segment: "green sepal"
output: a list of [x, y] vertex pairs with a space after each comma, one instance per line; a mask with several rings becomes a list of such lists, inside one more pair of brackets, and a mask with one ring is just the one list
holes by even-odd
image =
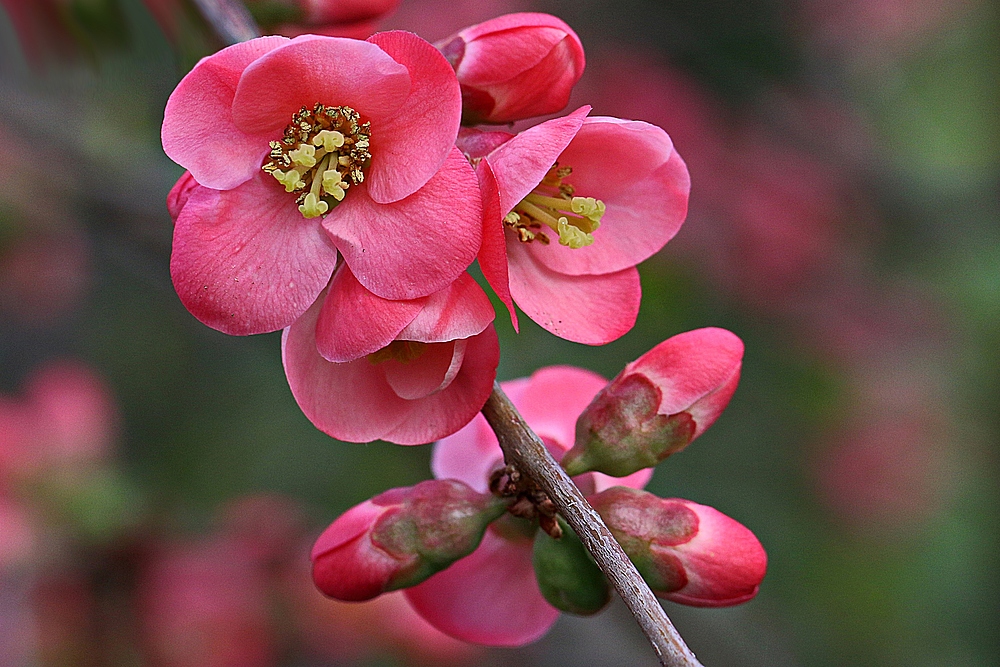
[[610, 587], [605, 577], [576, 534], [560, 517], [558, 521], [563, 533], [557, 540], [541, 529], [536, 532], [533, 548], [533, 565], [541, 593], [550, 604], [563, 611], [579, 615], [592, 615], [604, 608], [610, 600]]

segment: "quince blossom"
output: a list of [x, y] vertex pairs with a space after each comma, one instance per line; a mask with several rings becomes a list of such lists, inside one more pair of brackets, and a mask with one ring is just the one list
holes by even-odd
[[459, 135], [458, 145], [475, 165], [483, 197], [483, 239], [478, 258], [484, 275], [517, 322], [513, 302], [544, 329], [571, 341], [595, 345], [608, 343], [632, 329], [642, 296], [636, 264], [656, 253], [676, 234], [686, 216], [690, 184], [687, 168], [664, 130], [644, 122], [604, 117], [586, 117], [590, 107], [585, 106], [566, 116], [541, 123], [518, 134], [467, 129]]
[[467, 273], [443, 290], [419, 299], [396, 301], [381, 298], [364, 288], [346, 265], [340, 265], [328, 289], [303, 316], [284, 331], [282, 342], [283, 359], [289, 386], [304, 414], [321, 430], [340, 440], [363, 442], [380, 439], [400, 444], [422, 444], [450, 435], [468, 423], [484, 405], [492, 389], [499, 358], [499, 345], [492, 323], [494, 312], [488, 297]]
[[363, 286], [384, 299], [418, 299], [448, 287], [473, 260], [480, 245], [479, 198], [473, 171], [453, 146], [461, 117], [461, 94], [449, 62], [431, 45], [413, 34], [399, 31], [375, 34], [365, 41], [319, 36], [265, 37], [234, 45], [202, 60], [180, 83], [168, 101], [161, 134], [165, 153], [187, 169], [196, 184], [178, 184], [171, 275], [182, 302], [201, 321], [228, 334], [253, 334], [287, 327], [306, 311], [329, 282], [340, 254]]

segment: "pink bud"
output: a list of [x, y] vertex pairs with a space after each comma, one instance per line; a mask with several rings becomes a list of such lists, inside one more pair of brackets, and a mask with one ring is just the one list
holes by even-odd
[[373, 598], [384, 592], [415, 585], [473, 551], [479, 544], [487, 525], [505, 511], [505, 503], [491, 495], [478, 493], [457, 480], [429, 480], [412, 487], [392, 489], [352, 508], [341, 516], [322, 533], [312, 550], [313, 578], [318, 588], [328, 596], [345, 601], [360, 601]]
[[704, 328], [677, 335], [661, 343], [629, 365], [598, 394], [577, 421], [575, 446], [562, 459], [562, 466], [573, 476], [593, 470], [620, 477], [655, 465], [671, 454], [681, 450], [713, 423], [728, 403], [738, 383], [744, 347], [741, 340], [731, 332], [717, 328]]
[[656, 595], [686, 605], [708, 607], [730, 606], [748, 601], [756, 595], [766, 570], [767, 556], [761, 544], [749, 529], [713, 508], [681, 499], [661, 499], [647, 492], [626, 487], [613, 487], [588, 498]]
[[561, 111], [568, 103], [571, 90], [583, 73], [585, 60], [582, 44], [571, 28], [558, 18], [544, 13], [516, 13], [506, 15], [466, 28], [453, 37], [436, 44], [455, 69], [462, 90], [464, 123], [505, 123]]

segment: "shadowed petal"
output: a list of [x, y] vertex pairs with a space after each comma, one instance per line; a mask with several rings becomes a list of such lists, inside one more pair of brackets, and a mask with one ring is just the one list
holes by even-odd
[[482, 195], [483, 216], [482, 242], [477, 258], [481, 269], [485, 278], [503, 304], [508, 308], [515, 331], [518, 331], [517, 317], [510, 292], [505, 234], [502, 222], [503, 215], [500, 208], [500, 194], [495, 175], [487, 160], [482, 160], [476, 170]]
[[410, 400], [421, 399], [448, 386], [460, 370], [466, 349], [465, 341], [452, 341], [428, 346], [418, 358], [405, 362], [394, 359], [387, 360], [383, 363], [386, 380], [398, 396]]
[[429, 343], [444, 342], [472, 336], [481, 332], [493, 321], [495, 314], [492, 304], [485, 293], [468, 273], [463, 273], [459, 278], [446, 288], [422, 300], [423, 306], [420, 312], [398, 335], [398, 339]]
[[203, 187], [193, 188], [175, 223], [170, 273], [177, 293], [190, 312], [207, 325], [229, 334], [242, 335], [273, 331], [289, 325], [308, 308], [329, 280], [337, 259], [336, 249], [316, 222], [303, 219], [274, 180], [257, 172], [257, 176], [233, 190], [219, 191]]

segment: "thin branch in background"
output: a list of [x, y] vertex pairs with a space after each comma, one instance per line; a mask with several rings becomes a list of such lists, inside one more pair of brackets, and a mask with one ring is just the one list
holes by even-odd
[[507, 464], [515, 466], [521, 473], [528, 476], [542, 488], [558, 508], [560, 513], [577, 534], [591, 555], [624, 601], [653, 647], [663, 667], [702, 667], [700, 663], [676, 630], [657, 599], [608, 529], [600, 516], [589, 504], [565, 471], [556, 463], [542, 441], [528, 426], [496, 382], [493, 391], [482, 411], [497, 436]]
[[227, 46], [246, 41], [261, 36], [261, 30], [243, 2], [236, 0], [194, 0], [195, 4], [217, 34]]

